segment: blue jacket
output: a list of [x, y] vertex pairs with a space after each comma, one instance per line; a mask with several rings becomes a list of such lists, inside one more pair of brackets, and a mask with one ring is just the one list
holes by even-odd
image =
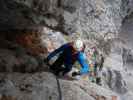
[[87, 62], [86, 55], [85, 56], [84, 52], [81, 51], [76, 53], [77, 54], [73, 54], [72, 51], [72, 45], [71, 47], [70, 43], [69, 43], [62, 45], [62, 46], [54, 51], [48, 55], [47, 59], [50, 60], [50, 59], [58, 54], [59, 54], [63, 53], [64, 55], [64, 63], [65, 67], [70, 67], [71, 68], [73, 64], [76, 60], [80, 63], [81, 67], [80, 74], [88, 73], [89, 71], [89, 66]]

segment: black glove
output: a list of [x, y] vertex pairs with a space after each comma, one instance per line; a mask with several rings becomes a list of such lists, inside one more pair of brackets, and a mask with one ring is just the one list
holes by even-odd
[[50, 63], [49, 65], [49, 61], [46, 57], [44, 60], [44, 64], [45, 62], [49, 67]]
[[80, 72], [74, 72], [73, 71], [72, 76], [75, 76], [80, 75]]

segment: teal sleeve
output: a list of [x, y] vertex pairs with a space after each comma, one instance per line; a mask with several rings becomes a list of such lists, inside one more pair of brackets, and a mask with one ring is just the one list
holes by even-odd
[[89, 71], [89, 67], [86, 56], [83, 52], [80, 52], [78, 55], [78, 60], [81, 66], [80, 74], [88, 73]]

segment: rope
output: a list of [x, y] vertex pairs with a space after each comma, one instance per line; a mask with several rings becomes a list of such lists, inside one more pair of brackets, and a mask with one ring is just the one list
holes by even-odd
[[[55, 76], [57, 83], [58, 90], [59, 96], [59, 100], [62, 100], [62, 93], [59, 80], [58, 78], [53, 72], [54, 71], [49, 71], [52, 73], [53, 73], [54, 76]], [[50, 67], [50, 63], [49, 65], [46, 60], [43, 61], [47, 64], [46, 65]]]
[[59, 96], [59, 100], [62, 100], [62, 93], [59, 80], [57, 76], [55, 76], [56, 78], [58, 89]]

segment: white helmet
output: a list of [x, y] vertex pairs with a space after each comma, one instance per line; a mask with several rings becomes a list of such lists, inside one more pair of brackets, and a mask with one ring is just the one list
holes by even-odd
[[84, 45], [81, 39], [78, 39], [74, 41], [74, 45], [73, 46], [75, 50], [80, 51], [82, 50]]

